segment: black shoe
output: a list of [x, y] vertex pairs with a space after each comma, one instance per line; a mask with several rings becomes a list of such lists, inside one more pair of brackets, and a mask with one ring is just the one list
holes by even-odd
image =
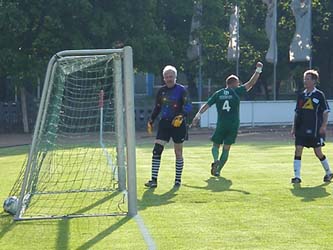
[[174, 188], [180, 188], [181, 184], [181, 182], [179, 181], [175, 181], [174, 186]]
[[295, 177], [291, 179], [291, 183], [296, 184], [301, 183], [301, 179], [297, 177]]
[[157, 181], [155, 180], [149, 180], [148, 182], [144, 184], [146, 187], [152, 188], [156, 188], [157, 186]]
[[324, 182], [330, 182], [332, 179], [333, 178], [333, 174], [331, 173], [332, 174], [325, 175], [323, 179]]
[[220, 174], [217, 170], [219, 164], [219, 160], [215, 161], [215, 162], [211, 164], [211, 175], [214, 176], [220, 176]]

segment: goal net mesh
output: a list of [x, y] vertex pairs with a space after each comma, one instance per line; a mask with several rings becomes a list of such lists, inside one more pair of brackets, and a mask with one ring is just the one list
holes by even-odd
[[53, 218], [67, 216], [79, 216], [114, 215], [126, 213], [126, 192], [118, 190], [117, 145], [117, 138], [125, 135], [118, 135], [115, 128], [116, 113], [115, 100], [114, 61], [118, 54], [110, 54], [106, 55], [60, 57], [56, 61], [47, 91], [45, 91], [45, 105], [40, 107], [41, 117], [38, 131], [34, 133], [33, 145], [29, 157], [26, 161], [19, 177], [12, 190], [12, 194], [22, 196], [21, 218]]

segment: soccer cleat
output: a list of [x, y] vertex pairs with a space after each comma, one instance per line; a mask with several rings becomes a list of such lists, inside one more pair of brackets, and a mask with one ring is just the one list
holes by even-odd
[[211, 175], [214, 176], [220, 176], [220, 174], [217, 170], [219, 164], [219, 160], [215, 161], [215, 162], [211, 164]]
[[331, 174], [328, 174], [324, 176], [323, 181], [326, 182], [330, 182], [332, 180], [333, 176], [332, 172]]
[[214, 174], [215, 177], [220, 177], [220, 174], [217, 170]]
[[156, 188], [157, 186], [157, 181], [155, 180], [149, 180], [148, 182], [144, 184], [146, 187], [151, 188]]
[[301, 183], [301, 179], [297, 177], [295, 177], [291, 179], [291, 183], [296, 184]]
[[174, 186], [174, 188], [179, 188], [181, 186], [181, 182], [179, 181], [175, 181]]

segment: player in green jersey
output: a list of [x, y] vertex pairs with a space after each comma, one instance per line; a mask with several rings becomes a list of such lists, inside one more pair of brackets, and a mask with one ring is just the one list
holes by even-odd
[[[240, 101], [240, 97], [252, 88], [257, 81], [262, 71], [263, 64], [259, 61], [256, 65], [256, 69], [249, 81], [242, 85], [240, 85], [239, 79], [237, 76], [233, 75], [228, 76], [226, 80], [226, 87], [215, 92], [199, 110], [192, 121], [192, 126], [196, 126], [201, 116], [208, 108], [214, 104], [216, 105], [218, 117], [215, 131], [211, 139], [213, 143], [212, 150], [212, 154], [214, 161], [211, 165], [211, 174], [214, 176], [220, 176], [221, 170], [225, 164], [227, 162], [231, 145], [235, 143], [240, 123], [239, 113]], [[221, 145], [223, 145], [222, 153], [219, 157], [219, 150]]]

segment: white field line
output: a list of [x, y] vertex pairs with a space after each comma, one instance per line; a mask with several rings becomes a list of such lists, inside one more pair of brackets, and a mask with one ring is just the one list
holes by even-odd
[[137, 215], [133, 217], [137, 224], [144, 239], [148, 247], [148, 250], [155, 250], [157, 249], [155, 243], [148, 230], [144, 223], [143, 219], [142, 218], [138, 213]]

